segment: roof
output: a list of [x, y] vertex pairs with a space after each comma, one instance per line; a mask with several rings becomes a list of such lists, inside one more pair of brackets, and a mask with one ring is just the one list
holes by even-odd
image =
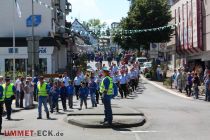
[[[44, 37], [40, 39], [39, 45], [42, 46], [57, 46], [57, 44], [54, 38], [52, 37]], [[9, 47], [13, 46], [13, 38], [11, 37], [0, 37], [0, 47]], [[28, 46], [27, 42], [26, 37], [16, 37], [15, 40], [15, 46], [18, 47], [23, 47]]]

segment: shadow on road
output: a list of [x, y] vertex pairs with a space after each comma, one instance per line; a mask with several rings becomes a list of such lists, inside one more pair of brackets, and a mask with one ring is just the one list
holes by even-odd
[[25, 119], [12, 119], [10, 120], [6, 120], [9, 121], [21, 121]]

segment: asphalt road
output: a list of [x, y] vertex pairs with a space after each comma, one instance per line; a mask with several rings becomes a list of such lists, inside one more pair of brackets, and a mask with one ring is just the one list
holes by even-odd
[[[73, 110], [68, 110], [68, 112], [62, 112], [62, 110], [60, 114], [54, 114], [50, 116], [55, 120], [37, 120], [37, 109], [29, 110], [24, 110], [18, 113], [12, 114], [13, 121], [7, 121], [3, 118], [3, 130], [32, 130], [37, 133], [32, 136], [26, 137], [16, 137], [0, 136], [0, 140], [38, 140], [55, 140], [59, 139], [66, 140], [72, 139], [73, 140], [83, 140], [81, 139], [90, 140], [115, 140], [119, 139], [126, 140], [209, 140], [210, 134], [210, 103], [205, 102], [201, 100], [189, 100], [184, 98], [178, 97], [167, 92], [159, 89], [150, 84], [145, 81], [143, 81], [137, 95], [137, 97], [128, 99], [118, 100], [114, 100], [112, 104], [119, 104], [122, 106], [124, 105], [132, 111], [140, 111], [144, 113], [146, 117], [147, 121], [145, 125], [140, 127], [125, 129], [91, 129], [83, 128], [72, 125], [65, 122], [64, 119], [68, 113]], [[37, 136], [39, 132], [43, 132], [43, 134], [47, 134], [42, 130], [52, 130], [53, 135], [59, 131], [64, 136]], [[76, 106], [74, 107], [78, 107], [79, 102], [75, 102]], [[45, 118], [45, 114], [43, 114], [43, 118]]]

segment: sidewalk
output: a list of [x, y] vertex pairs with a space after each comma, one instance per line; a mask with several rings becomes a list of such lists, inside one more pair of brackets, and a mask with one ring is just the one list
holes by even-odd
[[[194, 97], [192, 96], [190, 97], [186, 96], [186, 91], [183, 90], [182, 93], [177, 90], [177, 89], [169, 87], [163, 85], [163, 82], [153, 81], [150, 80], [146, 78], [142, 75], [141, 74], [141, 78], [151, 84], [167, 92], [169, 92], [169, 93], [183, 98], [191, 100], [194, 100]], [[203, 100], [205, 99], [205, 95], [199, 95], [199, 100]]]

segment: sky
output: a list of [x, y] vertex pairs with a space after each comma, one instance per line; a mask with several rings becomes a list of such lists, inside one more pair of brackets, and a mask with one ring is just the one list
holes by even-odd
[[120, 21], [122, 17], [126, 17], [129, 9], [129, 4], [128, 0], [68, 0], [72, 5], [72, 12], [67, 18], [67, 20], [71, 21], [71, 20], [76, 18], [80, 20], [78, 21], [88, 21], [89, 19], [96, 18], [100, 19], [102, 21], [108, 23], [106, 24], [110, 24], [113, 22], [118, 22]]

